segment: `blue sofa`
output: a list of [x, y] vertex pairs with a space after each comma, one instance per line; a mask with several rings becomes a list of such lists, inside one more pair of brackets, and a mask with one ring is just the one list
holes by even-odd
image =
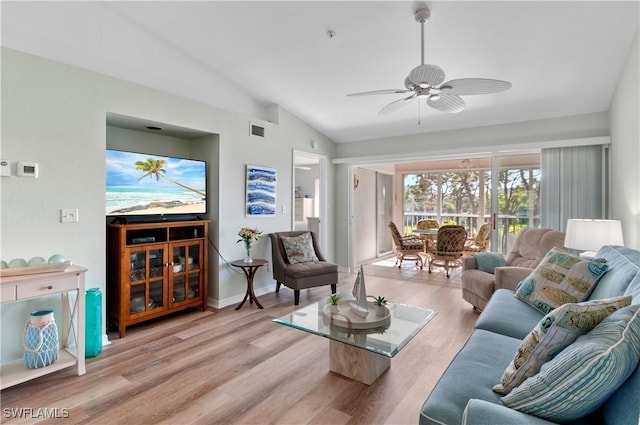
[[[474, 331], [465, 345], [456, 356], [438, 382], [421, 409], [419, 425], [444, 424], [551, 424], [552, 422], [508, 408], [501, 401], [501, 395], [492, 391], [492, 387], [500, 382], [503, 373], [509, 364], [521, 342], [545, 315], [517, 298], [512, 290], [499, 289], [493, 295], [477, 320]], [[623, 295], [632, 295], [632, 304], [640, 304], [640, 251], [618, 246], [603, 246], [596, 256], [606, 259], [609, 269], [596, 286], [589, 299], [599, 299]], [[638, 425], [640, 421], [640, 367], [636, 367], [635, 371], [615, 393], [596, 411], [571, 424], [595, 424]]]

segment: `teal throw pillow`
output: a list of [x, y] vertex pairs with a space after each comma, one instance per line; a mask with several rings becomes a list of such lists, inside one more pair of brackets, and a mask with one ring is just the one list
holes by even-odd
[[477, 253], [472, 256], [476, 259], [477, 268], [478, 270], [493, 274], [496, 267], [506, 266], [506, 261], [503, 255], [491, 252], [485, 252], [481, 253]]
[[539, 373], [528, 379], [501, 399], [504, 405], [522, 412], [560, 423], [574, 421], [589, 414], [599, 408], [626, 380], [638, 366], [640, 359], [640, 305], [633, 305], [615, 311], [588, 333], [579, 337], [552, 360], [543, 365]]

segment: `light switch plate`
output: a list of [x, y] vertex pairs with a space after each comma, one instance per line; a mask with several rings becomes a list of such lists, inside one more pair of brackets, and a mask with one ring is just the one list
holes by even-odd
[[60, 222], [63, 223], [71, 223], [78, 222], [79, 220], [79, 210], [76, 208], [62, 208], [64, 209], [60, 209]]

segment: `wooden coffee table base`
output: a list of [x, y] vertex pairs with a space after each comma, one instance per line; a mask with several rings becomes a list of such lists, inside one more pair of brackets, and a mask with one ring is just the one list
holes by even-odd
[[333, 340], [330, 340], [330, 369], [331, 371], [360, 382], [370, 385], [390, 367], [391, 358], [386, 356], [375, 353]]

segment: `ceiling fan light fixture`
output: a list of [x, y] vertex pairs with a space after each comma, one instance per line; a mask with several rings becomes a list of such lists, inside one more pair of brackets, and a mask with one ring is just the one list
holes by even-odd
[[418, 98], [426, 99], [427, 105], [442, 112], [451, 113], [461, 112], [466, 107], [461, 95], [481, 95], [501, 92], [511, 88], [511, 84], [506, 81], [482, 78], [464, 78], [451, 80], [444, 82], [445, 78], [444, 70], [437, 65], [425, 64], [424, 23], [429, 20], [431, 16], [430, 9], [425, 5], [421, 4], [419, 8], [414, 12], [416, 21], [420, 23], [421, 29], [421, 64], [412, 69], [404, 81], [405, 89], [389, 89], [349, 94], [348, 96], [361, 96], [368, 95], [413, 93], [409, 96], [389, 103], [380, 110], [379, 114], [392, 112]]

